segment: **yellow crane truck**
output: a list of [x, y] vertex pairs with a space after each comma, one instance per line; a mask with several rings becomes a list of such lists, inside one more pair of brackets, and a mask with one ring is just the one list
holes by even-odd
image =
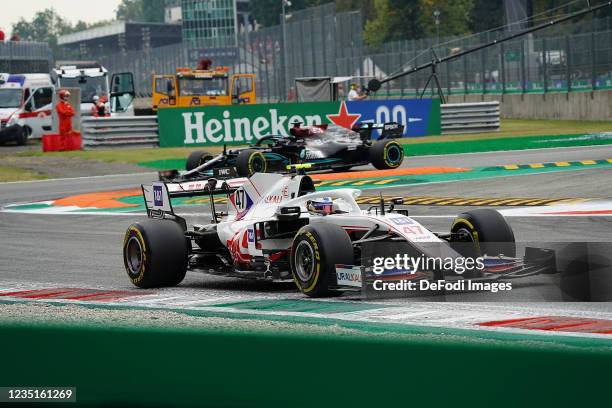
[[202, 60], [196, 69], [184, 68], [178, 68], [174, 74], [153, 75], [152, 107], [155, 113], [159, 108], [172, 107], [184, 107], [241, 104], [252, 104], [256, 103], [255, 74], [239, 74], [229, 75], [229, 67], [212, 67], [212, 62]]

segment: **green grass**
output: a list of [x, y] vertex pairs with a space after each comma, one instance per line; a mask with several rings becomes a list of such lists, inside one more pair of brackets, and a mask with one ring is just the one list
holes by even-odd
[[35, 180], [45, 179], [45, 176], [36, 172], [32, 171], [10, 166], [0, 166], [0, 182], [22, 181]]
[[499, 131], [495, 132], [472, 134], [463, 134], [439, 136], [431, 136], [401, 139], [403, 144], [413, 144], [454, 141], [475, 140], [529, 136], [558, 135], [579, 134], [612, 131], [612, 121], [587, 121], [565, 120], [533, 120], [511, 119], [502, 119]]

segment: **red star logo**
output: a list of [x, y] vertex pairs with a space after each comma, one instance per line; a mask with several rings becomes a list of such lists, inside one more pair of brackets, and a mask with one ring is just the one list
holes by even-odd
[[334, 115], [326, 115], [328, 119], [335, 124], [348, 129], [351, 129], [353, 125], [361, 116], [361, 114], [349, 114], [347, 110], [346, 105], [344, 101], [342, 101], [338, 114]]

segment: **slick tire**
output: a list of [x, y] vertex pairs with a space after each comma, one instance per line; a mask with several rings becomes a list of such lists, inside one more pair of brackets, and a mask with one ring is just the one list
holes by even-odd
[[186, 273], [188, 252], [187, 243], [183, 229], [175, 222], [171, 220], [157, 220], [149, 219], [144, 221], [135, 223], [129, 226], [125, 235], [123, 249], [124, 264], [129, 278], [133, 284], [141, 288], [169, 287], [178, 285], [184, 278]]
[[185, 168], [188, 171], [192, 170], [197, 167], [203, 164], [207, 161], [213, 158], [212, 154], [205, 151], [198, 150], [191, 152], [187, 159]]
[[246, 149], [239, 152], [236, 161], [236, 168], [237, 174], [241, 177], [249, 177], [258, 172], [265, 173], [267, 169], [267, 161], [264, 155], [260, 151], [253, 149]]
[[372, 165], [379, 170], [392, 169], [398, 168], [402, 164], [404, 157], [404, 151], [401, 145], [393, 139], [389, 140], [380, 140], [376, 142], [371, 146], [369, 154]]
[[302, 227], [296, 235], [293, 241], [290, 257], [290, 265], [293, 278], [299, 290], [310, 297], [325, 297], [339, 295], [341, 291], [331, 290], [332, 287], [337, 286], [337, 280], [334, 265], [339, 264], [354, 265], [354, 253], [352, 244], [347, 232], [338, 225], [318, 223]]
[[464, 256], [475, 257], [486, 255], [492, 256], [503, 255], [510, 257], [516, 257], [516, 249], [515, 238], [512, 229], [505, 219], [498, 211], [491, 209], [478, 209], [459, 214], [455, 219], [451, 227], [451, 234], [461, 234], [463, 238], [452, 235], [451, 243], [456, 250]]

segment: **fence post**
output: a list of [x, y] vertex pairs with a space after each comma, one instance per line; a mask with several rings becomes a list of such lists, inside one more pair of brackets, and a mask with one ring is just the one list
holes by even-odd
[[570, 45], [570, 39], [569, 34], [565, 36], [566, 68], [566, 78], [567, 84], [566, 88], [568, 93], [571, 92], [572, 85], [571, 76], [571, 65], [572, 61], [570, 55], [571, 50]]
[[547, 57], [547, 43], [546, 38], [542, 38], [542, 60], [543, 80], [543, 84], [544, 88], [543, 89], [544, 93], [548, 93], [548, 86]]
[[[310, 37], [311, 58], [312, 64], [312, 72], [313, 76], [317, 76], [317, 70], [316, 65], [317, 65], [316, 61], [317, 61], [316, 55], [315, 44], [315, 39], [314, 35]], [[310, 13], [310, 27], [314, 27], [315, 22], [314, 17], [312, 13]]]
[[267, 35], [264, 37], [262, 42], [260, 39], [260, 45], [261, 45], [263, 41], [263, 48], [264, 68], [266, 81], [266, 84], [267, 102], [270, 103], [271, 96], [269, 72], [268, 65], [267, 44], [267, 39], [268, 39]]
[[521, 57], [520, 61], [521, 65], [521, 86], [523, 95], [526, 91], [526, 76], [525, 55], [525, 42], [524, 38], [521, 42]]
[[504, 43], [500, 43], [500, 71], [502, 90], [502, 94], [506, 94], [506, 83], [505, 56], [505, 45]]
[[327, 49], [326, 42], [326, 36], [325, 23], [324, 10], [322, 7], [318, 10], [320, 14], [321, 35], [322, 45], [321, 43], [322, 49], [322, 59], [323, 75], [330, 73], [327, 66], [327, 62], [326, 49]]
[[596, 57], [595, 53], [596, 47], [595, 38], [595, 34], [593, 31], [591, 34], [590, 50], [591, 62], [591, 74], [592, 90], [594, 91], [596, 88]]
[[[391, 66], [390, 57], [391, 53], [387, 50], [385, 59], [386, 61], [386, 66], [387, 72], [391, 72], [390, 68]], [[391, 85], [391, 81], [389, 82], [387, 82], [387, 99], [388, 99], [390, 95]], [[374, 70], [375, 68], [374, 60], [372, 60], [372, 65], [374, 66]]]
[[485, 78], [486, 66], [486, 50], [484, 47], [481, 51], [481, 77], [482, 95], [486, 94], [486, 82]]
[[[403, 70], [404, 52], [404, 44], [400, 42], [399, 62], [400, 68], [402, 68]], [[405, 76], [400, 77], [400, 97], [402, 97], [403, 99], [404, 93], [405, 79], [404, 81]]]
[[[464, 88], [464, 95], [468, 95], [468, 84], [467, 86], [468, 81], [468, 77], [467, 70], [468, 72], [467, 61], [467, 55], [462, 56], [463, 62], [463, 68]], [[462, 48], [466, 50], [466, 40], [463, 40]]]
[[446, 61], [445, 63], [446, 71], [447, 91], [447, 101], [450, 96], [451, 94], [451, 80], [450, 65], [450, 61]]

